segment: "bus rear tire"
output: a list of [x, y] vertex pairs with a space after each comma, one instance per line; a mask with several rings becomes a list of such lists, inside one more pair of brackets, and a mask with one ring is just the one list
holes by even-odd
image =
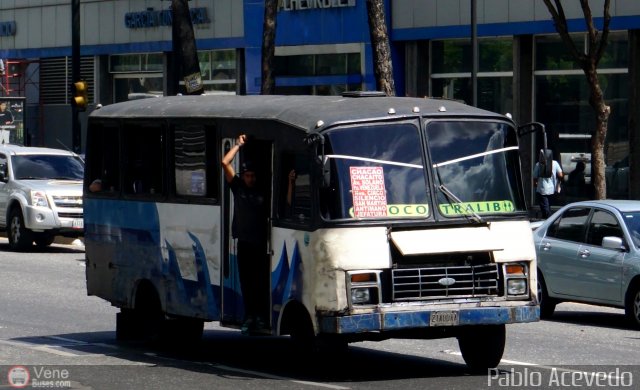
[[123, 341], [136, 340], [141, 338], [143, 334], [143, 331], [138, 317], [134, 309], [121, 309], [121, 311], [116, 314], [116, 340]]
[[494, 368], [498, 366], [502, 358], [504, 351], [506, 339], [506, 335], [505, 324], [497, 325], [472, 326], [467, 328], [458, 337], [458, 341], [462, 356], [468, 367], [473, 373], [486, 373], [488, 369]]

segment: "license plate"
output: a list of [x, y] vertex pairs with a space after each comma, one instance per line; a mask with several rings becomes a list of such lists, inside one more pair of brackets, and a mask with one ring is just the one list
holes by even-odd
[[78, 229], [82, 229], [83, 227], [83, 219], [73, 219], [72, 223], [72, 227]]
[[430, 326], [453, 326], [459, 324], [459, 313], [456, 311], [439, 311], [435, 312], [432, 312], [430, 318]]

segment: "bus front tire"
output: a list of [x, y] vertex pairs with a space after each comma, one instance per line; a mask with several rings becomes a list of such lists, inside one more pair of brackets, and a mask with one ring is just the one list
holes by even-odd
[[486, 373], [488, 369], [494, 368], [498, 366], [502, 358], [504, 352], [506, 337], [505, 324], [493, 325], [473, 326], [466, 329], [458, 337], [458, 342], [462, 356], [468, 367], [473, 373]]

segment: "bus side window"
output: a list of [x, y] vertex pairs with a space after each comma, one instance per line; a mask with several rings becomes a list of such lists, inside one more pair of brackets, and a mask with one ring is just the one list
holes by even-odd
[[173, 143], [175, 186], [175, 191], [178, 196], [215, 198], [217, 196], [218, 166], [215, 142], [215, 128], [209, 125], [176, 123], [173, 127]]
[[91, 150], [91, 154], [87, 155], [87, 159], [86, 169], [88, 169], [89, 185], [89, 192], [114, 193], [118, 191], [120, 187], [120, 172], [119, 163], [120, 159], [119, 146], [119, 131], [116, 125], [96, 123], [91, 125], [88, 137], [88, 143], [90, 144], [87, 149]]
[[279, 203], [280, 207], [280, 217], [286, 220], [303, 223], [309, 220], [311, 216], [311, 182], [309, 165], [307, 156], [302, 154], [284, 153], [281, 156], [280, 186], [282, 195]]
[[125, 155], [123, 171], [124, 175], [123, 189], [126, 194], [143, 195], [157, 195], [163, 193], [163, 149], [162, 144], [163, 130], [162, 126], [156, 125], [139, 125], [130, 123], [125, 126], [124, 137]]

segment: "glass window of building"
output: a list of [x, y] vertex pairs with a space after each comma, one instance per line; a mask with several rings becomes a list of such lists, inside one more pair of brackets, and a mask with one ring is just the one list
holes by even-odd
[[[595, 127], [595, 114], [589, 103], [589, 87], [584, 73], [569, 55], [558, 35], [535, 37], [535, 110], [536, 120], [545, 124], [548, 144], [565, 173], [565, 194], [560, 197], [559, 204], [592, 198], [594, 192], [591, 180], [591, 137]], [[607, 49], [599, 65], [598, 73], [605, 100], [611, 108], [605, 145], [605, 153], [607, 198], [628, 198], [629, 151], [627, 129], [629, 89], [627, 33], [611, 33]], [[577, 168], [581, 169], [584, 163], [585, 188], [574, 188], [567, 181], [570, 173]], [[586, 34], [577, 34], [572, 37], [581, 51], [586, 47]], [[539, 149], [543, 143], [540, 136], [536, 141]]]
[[[512, 112], [513, 51], [511, 38], [500, 38], [498, 39], [481, 39], [478, 44], [479, 62], [478, 85], [478, 107], [500, 113]], [[435, 40], [431, 42], [431, 96], [460, 100], [468, 103], [472, 102], [471, 89], [472, 54], [471, 41], [467, 40]]]
[[347, 52], [345, 53], [317, 53], [286, 55], [276, 55], [275, 60], [276, 93], [280, 94], [329, 95], [339, 95], [345, 91], [356, 91], [362, 89], [362, 83], [361, 56], [360, 52]]
[[119, 102], [138, 98], [150, 95], [163, 96], [163, 53], [143, 53], [141, 54], [131, 54], [113, 55], [109, 56], [109, 69], [113, 79], [113, 88], [114, 102]]
[[[203, 84], [204, 84], [205, 93], [236, 94], [236, 49], [230, 49], [228, 50], [199, 51], [198, 55]], [[184, 88], [184, 82], [181, 81], [181, 88]]]

